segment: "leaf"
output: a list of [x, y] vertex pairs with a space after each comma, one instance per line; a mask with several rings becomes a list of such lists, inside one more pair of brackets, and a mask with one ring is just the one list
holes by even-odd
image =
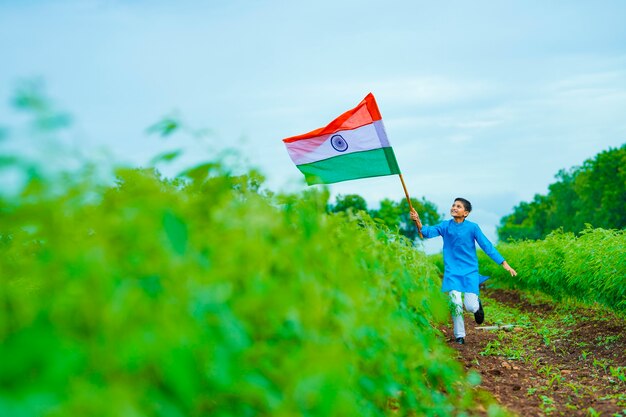
[[162, 137], [166, 137], [172, 134], [181, 127], [181, 121], [174, 117], [166, 117], [164, 118], [148, 128], [147, 131], [148, 134], [157, 134]]
[[166, 211], [163, 216], [163, 226], [167, 237], [172, 247], [177, 254], [184, 255], [187, 248], [188, 236], [187, 225], [183, 220], [171, 211]]
[[207, 178], [213, 169], [219, 166], [218, 164], [211, 162], [206, 162], [185, 170], [177, 175], [179, 177], [186, 177], [197, 181], [201, 181]]
[[156, 156], [150, 161], [150, 165], [154, 166], [155, 165], [161, 162], [170, 162], [180, 156], [183, 152], [181, 149], [177, 149], [177, 150], [165, 152], [160, 154]]
[[0, 156], [0, 168], [9, 166], [13, 166], [19, 163], [20, 161], [17, 157], [11, 156]]

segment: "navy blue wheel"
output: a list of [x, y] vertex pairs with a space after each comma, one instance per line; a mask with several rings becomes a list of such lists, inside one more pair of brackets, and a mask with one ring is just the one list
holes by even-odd
[[347, 150], [348, 149], [348, 145], [347, 143], [341, 135], [335, 135], [331, 137], [330, 141], [333, 148], [339, 152], [343, 152]]

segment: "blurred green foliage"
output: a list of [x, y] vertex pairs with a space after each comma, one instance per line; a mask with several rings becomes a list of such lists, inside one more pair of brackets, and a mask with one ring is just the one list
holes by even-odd
[[336, 196], [335, 204], [329, 205], [329, 211], [335, 213], [353, 211], [351, 212], [356, 212], [360, 211], [367, 212], [367, 203], [365, 199], [361, 196], [357, 194], [353, 194], [341, 195]]
[[598, 302], [622, 313], [626, 312], [626, 230], [593, 229], [589, 227], [579, 235], [558, 230], [550, 234], [544, 241], [522, 241], [498, 245], [498, 249], [509, 263], [518, 273], [518, 277], [513, 277], [501, 267], [488, 261], [485, 255], [481, 253], [481, 268], [488, 274], [515, 288], [541, 291], [550, 295], [557, 299], [572, 298], [589, 303]]
[[152, 169], [118, 169], [114, 186], [99, 185], [87, 169], [73, 174], [71, 181], [51, 187], [45, 177], [30, 180], [19, 195], [0, 199], [0, 386], [0, 415], [25, 416], [110, 415], [201, 416], [338, 415], [383, 416], [394, 410], [399, 415], [451, 416], [475, 408], [477, 375], [467, 376], [432, 324], [447, 318], [448, 311], [432, 265], [402, 237], [381, 228], [367, 216], [356, 214], [326, 214], [328, 192], [311, 190], [300, 195], [270, 196], [259, 191], [263, 178], [254, 171], [235, 177], [217, 161], [186, 170], [184, 178], [168, 180]]
[[626, 229], [626, 211], [624, 207], [626, 200], [626, 143], [620, 147], [601, 152], [592, 159], [586, 160], [582, 166], [573, 168], [568, 171], [562, 170], [556, 175], [557, 181], [549, 186], [548, 195], [536, 195], [531, 203], [522, 202], [514, 208], [513, 213], [502, 218], [498, 230], [499, 240], [504, 241], [511, 239], [543, 239], [554, 230], [562, 229], [566, 232], [578, 233], [586, 229], [587, 224], [606, 229]]
[[42, 92], [44, 87], [42, 80], [35, 79], [22, 81], [16, 90], [11, 104], [18, 110], [35, 116], [32, 120], [32, 127], [38, 130], [50, 131], [68, 127], [72, 121], [70, 115], [64, 112], [60, 112], [54, 105]]

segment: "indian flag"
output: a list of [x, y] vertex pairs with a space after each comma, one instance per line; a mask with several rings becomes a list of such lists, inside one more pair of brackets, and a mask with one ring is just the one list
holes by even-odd
[[342, 114], [325, 127], [319, 128], [308, 133], [283, 139], [291, 158], [298, 168], [304, 175], [308, 185], [333, 183], [361, 178], [399, 174], [400, 172], [394, 153], [389, 143], [378, 107], [371, 92], [354, 108]]

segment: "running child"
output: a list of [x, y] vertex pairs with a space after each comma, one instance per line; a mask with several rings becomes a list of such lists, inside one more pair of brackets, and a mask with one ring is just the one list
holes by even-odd
[[410, 213], [411, 220], [415, 221], [424, 238], [443, 237], [444, 276], [442, 286], [442, 292], [448, 292], [454, 309], [452, 313], [453, 319], [455, 341], [460, 344], [464, 344], [466, 335], [463, 317], [463, 305], [462, 294], [464, 294], [464, 303], [466, 310], [473, 313], [477, 325], [484, 322], [484, 312], [482, 304], [479, 298], [479, 290], [480, 276], [478, 272], [478, 262], [475, 241], [494, 262], [500, 265], [513, 276], [517, 275], [516, 271], [511, 267], [486, 237], [477, 224], [466, 220], [472, 209], [471, 203], [463, 198], [456, 198], [451, 208], [450, 213], [453, 219], [444, 221], [434, 226], [422, 226], [418, 213], [413, 208]]

